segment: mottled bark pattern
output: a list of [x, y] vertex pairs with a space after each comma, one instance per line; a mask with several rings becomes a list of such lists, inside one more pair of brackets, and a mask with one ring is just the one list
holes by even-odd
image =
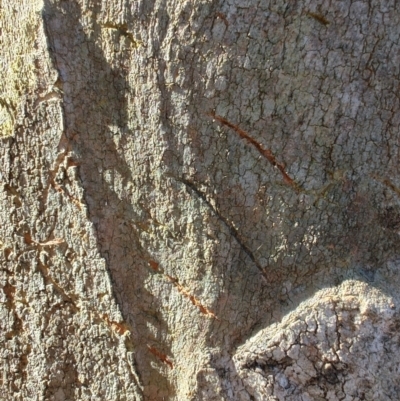
[[1, 182], [0, 244], [2, 249], [0, 284], [1, 398], [16, 400], [303, 400], [397, 400], [400, 393], [399, 345], [400, 187], [398, 134], [400, 121], [400, 11], [395, 0], [348, 1], [214, 0], [20, 0], [2, 0], [0, 7], [1, 40], [0, 61], [5, 78], [0, 84]]

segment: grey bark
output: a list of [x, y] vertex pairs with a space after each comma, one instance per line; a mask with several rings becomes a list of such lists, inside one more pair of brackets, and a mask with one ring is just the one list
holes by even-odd
[[399, 130], [400, 9], [394, 0], [347, 1], [215, 0], [139, 0], [132, 2], [115, 0], [21, 1], [1, 0], [0, 7], [1, 50], [0, 116], [1, 134], [0, 238], [2, 250], [0, 280], [1, 399], [17, 400], [398, 400], [400, 395], [399, 242], [400, 219]]

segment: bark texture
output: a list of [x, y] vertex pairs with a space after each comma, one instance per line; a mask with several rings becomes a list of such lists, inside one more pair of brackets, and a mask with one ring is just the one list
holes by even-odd
[[13, 400], [247, 400], [307, 401], [312, 400], [398, 400], [400, 392], [399, 316], [400, 222], [399, 126], [400, 122], [400, 12], [395, 0], [346, 1], [216, 0], [0, 0], [1, 49], [0, 116], [1, 137], [0, 236], [2, 250], [0, 280], [1, 398]]

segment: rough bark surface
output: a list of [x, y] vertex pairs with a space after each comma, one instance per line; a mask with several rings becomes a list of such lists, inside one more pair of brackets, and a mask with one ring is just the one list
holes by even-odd
[[304, 400], [398, 400], [400, 392], [399, 276], [400, 182], [398, 137], [400, 120], [400, 12], [395, 0], [346, 1], [216, 0], [0, 0], [0, 118], [1, 136], [0, 237], [2, 250], [0, 280], [1, 399], [18, 400]]

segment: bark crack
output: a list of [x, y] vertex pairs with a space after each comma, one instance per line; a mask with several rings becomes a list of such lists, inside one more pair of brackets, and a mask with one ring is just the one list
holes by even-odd
[[196, 187], [195, 184], [185, 179], [180, 179], [180, 183], [181, 182], [198, 196], [214, 213], [218, 218], [228, 229], [230, 233], [235, 239], [241, 248], [251, 260], [260, 272], [263, 278], [268, 282], [265, 270], [257, 260], [253, 253], [250, 249], [241, 238], [240, 234], [226, 218], [220, 214], [220, 212], [210, 203], [205, 194]]

